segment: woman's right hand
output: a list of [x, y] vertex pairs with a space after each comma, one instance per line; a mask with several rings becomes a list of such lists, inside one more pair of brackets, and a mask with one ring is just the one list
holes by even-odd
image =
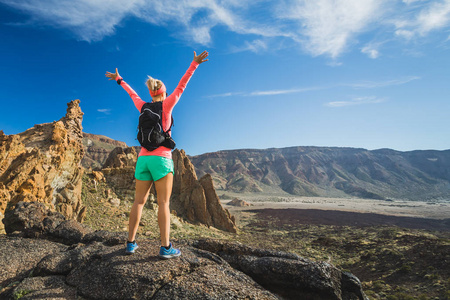
[[105, 75], [105, 76], [109, 78], [109, 80], [116, 80], [116, 78], [120, 76], [118, 72], [118, 70], [116, 67], [115, 73], [112, 73], [107, 71]]
[[200, 54], [197, 57], [195, 50], [194, 53], [194, 61], [195, 61], [199, 64], [203, 63], [204, 62], [208, 61], [209, 60], [205, 58], [208, 57], [209, 53], [206, 50], [204, 51]]

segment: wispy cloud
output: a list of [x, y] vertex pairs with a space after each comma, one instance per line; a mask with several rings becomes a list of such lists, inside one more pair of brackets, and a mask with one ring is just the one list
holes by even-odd
[[103, 113], [107, 115], [109, 115], [111, 113], [111, 109], [97, 109], [98, 112]]
[[240, 36], [240, 45], [230, 45], [232, 52], [246, 51], [259, 52], [270, 51], [283, 41], [300, 46], [305, 52], [313, 56], [327, 55], [334, 61], [345, 52], [359, 49], [373, 60], [381, 56], [380, 44], [373, 44], [360, 45], [359, 37], [364, 34], [366, 39], [381, 33], [389, 40], [408, 40], [424, 37], [432, 32], [443, 31], [450, 26], [450, 0], [423, 1], [417, 0], [390, 1], [386, 0], [281, 0], [277, 1], [265, 0], [246, 1], [230, 0], [192, 0], [188, 1], [172, 0], [77, 0], [0, 0], [0, 3], [7, 5], [29, 15], [29, 19], [15, 25], [33, 26], [40, 25], [69, 30], [79, 39], [91, 42], [100, 41], [106, 36], [113, 35], [118, 27], [123, 26], [123, 20], [127, 18], [137, 18], [145, 22], [168, 28], [175, 37], [191, 43], [210, 45], [214, 42], [210, 31], [219, 26]]
[[[249, 92], [231, 92], [213, 95], [205, 96], [203, 97], [205, 98], [237, 97], [236, 96], [242, 97], [261, 96], [269, 96], [300, 93], [314, 91], [323, 90], [341, 87], [349, 87], [355, 89], [373, 89], [406, 84], [412, 81], [421, 79], [417, 76], [407, 76], [407, 77], [382, 81], [362, 81], [350, 83], [341, 83], [329, 85], [317, 86], [306, 87], [287, 89], [266, 90], [262, 91], [261, 90]], [[354, 99], [360, 99], [359, 97]]]
[[286, 94], [299, 93], [311, 91], [316, 90], [324, 89], [327, 87], [308, 87], [304, 88], [292, 89], [276, 90], [256, 91], [247, 94], [247, 96], [266, 96], [277, 95]]
[[378, 98], [374, 96], [371, 96], [367, 97], [359, 97], [346, 101], [334, 101], [326, 103], [325, 105], [329, 107], [341, 107], [358, 105], [369, 104], [375, 104], [384, 102], [388, 99], [384, 98]]
[[243, 92], [232, 92], [220, 94], [206, 96], [203, 98], [212, 98], [231, 97], [235, 97], [237, 96], [242, 97], [265, 96], [270, 96], [288, 94], [300, 93], [309, 91], [318, 90], [329, 88], [330, 87], [308, 87], [304, 88], [290, 89], [267, 90], [263, 91]]
[[105, 37], [115, 33], [115, 29], [123, 19], [139, 7], [142, 2], [141, 0], [131, 0], [127, 1], [113, 0], [99, 0], [95, 1], [83, 0], [76, 1], [66, 0], [25, 0], [21, 1], [9, 0], [0, 0], [0, 3], [8, 5], [30, 15], [30, 19], [22, 23], [17, 23], [13, 25], [33, 25], [38, 24], [71, 30], [79, 39], [89, 41], [99, 41]]
[[203, 97], [206, 98], [218, 98], [229, 97], [242, 96], [246, 94], [242, 92], [227, 92], [229, 93], [217, 94], [205, 96]]
[[[413, 17], [399, 16], [397, 20], [395, 20], [396, 29], [395, 34], [408, 40], [415, 38], [422, 37], [433, 31], [439, 30], [450, 26], [450, 0], [443, 0], [441, 1], [431, 1], [426, 5], [421, 5], [421, 9], [416, 12]], [[409, 4], [419, 1], [405, 1]]]
[[230, 53], [236, 53], [240, 52], [249, 51], [256, 53], [265, 52], [268, 48], [268, 42], [261, 39], [255, 39], [257, 40], [249, 41], [245, 41], [243, 46], [232, 46]]
[[361, 49], [361, 52], [367, 55], [371, 58], [374, 59], [378, 58], [380, 54], [379, 52], [374, 45], [367, 45]]
[[417, 76], [407, 76], [409, 77], [402, 78], [383, 81], [363, 81], [347, 84], [342, 84], [342, 86], [347, 86], [358, 89], [364, 89], [377, 88], [391, 86], [402, 85], [415, 80], [419, 80], [421, 78]]

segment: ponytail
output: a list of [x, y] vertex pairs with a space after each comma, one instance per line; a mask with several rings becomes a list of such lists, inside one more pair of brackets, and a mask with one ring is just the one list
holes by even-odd
[[163, 84], [161, 80], [155, 79], [150, 76], [148, 76], [148, 81], [147, 79], [146, 84], [149, 90], [153, 92], [158, 91], [156, 90], [160, 89]]

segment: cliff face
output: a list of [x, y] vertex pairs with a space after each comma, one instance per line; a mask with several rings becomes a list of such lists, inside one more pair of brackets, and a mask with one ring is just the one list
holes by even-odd
[[6, 135], [0, 130], [0, 212], [4, 213], [8, 206], [12, 208], [20, 201], [34, 201], [43, 202], [49, 207], [61, 213], [69, 219], [83, 220], [86, 211], [81, 202], [82, 175], [83, 170], [80, 164], [84, 152], [82, 144], [82, 122], [83, 114], [79, 106], [79, 99], [69, 102], [66, 115], [57, 122], [36, 125], [24, 132], [16, 135]]
[[109, 155], [111, 151], [117, 147], [121, 147], [123, 148], [127, 147], [126, 143], [114, 140], [105, 136], [86, 133], [83, 133], [83, 140], [82, 140], [84, 148], [84, 156], [82, 160], [82, 166], [88, 169], [100, 169], [105, 162]]
[[294, 195], [311, 196], [359, 197], [376, 199], [391, 198], [402, 198], [414, 200], [421, 200], [445, 198], [450, 197], [450, 150], [442, 151], [419, 151], [403, 152], [386, 149], [369, 151], [364, 149], [320, 147], [292, 147], [279, 149], [275, 148], [261, 150], [249, 149], [222, 151], [195, 156], [190, 158], [196, 169], [197, 173], [201, 175], [208, 173], [212, 175], [216, 188], [238, 192], [252, 192], [276, 190], [281, 190]]

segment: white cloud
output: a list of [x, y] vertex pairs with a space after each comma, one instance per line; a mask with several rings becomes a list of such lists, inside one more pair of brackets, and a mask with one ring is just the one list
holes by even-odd
[[364, 46], [361, 50], [362, 53], [367, 54], [370, 58], [375, 59], [379, 57], [379, 51], [372, 46], [370, 45]]
[[298, 23], [298, 39], [308, 52], [315, 56], [325, 54], [335, 58], [339, 56], [348, 47], [349, 43], [354, 42], [356, 35], [367, 30], [369, 25], [376, 20], [382, 11], [383, 0], [318, 0], [312, 1], [303, 0], [299, 1], [292, 1], [286, 6], [284, 1], [278, 11], [278, 17], [292, 20]]
[[442, 28], [448, 26], [450, 22], [450, 0], [446, 0], [441, 2], [434, 2], [428, 7], [420, 12], [417, 18], [418, 26], [418, 30], [422, 35], [427, 33], [430, 31]]
[[369, 104], [374, 104], [381, 103], [386, 101], [386, 98], [379, 98], [372, 96], [368, 96], [370, 97], [362, 97], [354, 98], [350, 100], [346, 101], [335, 101], [327, 103], [326, 106], [333, 107], [341, 107], [358, 105]]
[[401, 2], [408, 4], [408, 5], [416, 2], [422, 2], [426, 0], [404, 0]]
[[360, 38], [368, 39], [381, 35], [384, 40], [409, 40], [422, 37], [450, 26], [450, 0], [437, 0], [433, 1], [411, 0], [396, 1], [382, 0], [260, 0], [247, 1], [229, 0], [96, 0], [0, 0], [0, 3], [10, 6], [30, 16], [28, 20], [16, 25], [34, 26], [41, 25], [69, 30], [75, 34], [78, 39], [93, 42], [115, 34], [117, 28], [123, 25], [124, 18], [137, 18], [145, 22], [168, 28], [175, 37], [193, 43], [212, 46], [214, 36], [211, 31], [218, 26], [241, 36], [239, 43], [244, 46], [230, 45], [231, 52], [250, 51], [257, 53], [279, 48], [283, 45], [296, 45], [312, 56], [326, 56], [332, 58], [334, 65], [341, 65], [336, 62], [337, 58], [347, 51], [359, 49], [373, 59], [380, 56], [379, 44], [361, 44]]
[[[430, 32], [442, 29], [450, 26], [450, 0], [442, 0], [440, 1], [431, 1], [425, 5], [421, 5], [412, 17], [400, 15], [398, 19], [394, 21], [396, 28], [395, 34], [408, 40], [419, 37], [427, 36]], [[416, 1], [408, 1], [407, 4], [409, 4]]]
[[111, 111], [111, 109], [97, 109], [97, 111], [103, 113], [107, 115], [109, 115]]
[[206, 98], [217, 98], [230, 97], [241, 96], [245, 94], [241, 92], [227, 92], [229, 93], [218, 94], [206, 96], [203, 97]]
[[266, 41], [259, 39], [250, 42], [249, 41], [245, 41], [244, 45], [240, 47], [238, 47], [232, 46], [231, 53], [235, 53], [239, 52], [250, 51], [255, 53], [259, 53], [268, 49], [268, 44]]
[[[305, 92], [323, 90], [341, 87], [349, 87], [355, 89], [370, 89], [386, 87], [391, 86], [395, 86], [405, 84], [415, 80], [419, 80], [421, 78], [417, 76], [409, 76], [403, 78], [387, 80], [385, 81], [363, 81], [351, 83], [339, 83], [334, 85], [322, 86], [316, 86], [297, 88], [287, 89], [267, 90], [263, 91], [243, 92], [231, 92], [213, 95], [205, 96], [205, 98], [233, 97], [237, 96], [241, 97], [264, 96], [270, 96], [288, 94], [301, 93]], [[367, 97], [365, 98], [356, 98], [349, 103], [352, 103], [347, 105], [361, 104], [365, 101], [360, 102], [356, 102], [359, 100], [363, 100], [368, 101], [374, 97]], [[344, 102], [329, 102], [332, 103], [338, 103], [334, 105], [336, 106]]]
[[349, 86], [355, 88], [378, 88], [382, 87], [400, 85], [405, 84], [412, 81], [420, 79], [420, 77], [416, 76], [407, 76], [409, 77], [402, 78], [383, 81], [362, 81], [354, 83], [348, 84], [342, 84], [342, 86]]
[[270, 96], [287, 94], [300, 93], [304, 92], [325, 89], [329, 87], [305, 87], [307, 88], [287, 89], [279, 90], [275, 90], [255, 91], [246, 93], [242, 92], [232, 92], [214, 95], [205, 96], [205, 98], [231, 97], [239, 96], [240, 97], [266, 96]]
[[298, 93], [316, 90], [323, 89], [325, 88], [321, 87], [310, 87], [308, 88], [291, 89], [277, 90], [255, 91], [248, 94], [248, 96], [267, 96], [276, 95], [287, 94]]
[[409, 30], [401, 29], [399, 29], [395, 31], [395, 35], [402, 37], [408, 40], [412, 39], [414, 36], [414, 32]]
[[31, 19], [25, 22], [26, 25], [41, 24], [63, 28], [68, 28], [78, 36], [81, 40], [92, 41], [97, 41], [102, 39], [106, 36], [114, 34], [115, 28], [123, 18], [127, 16], [141, 4], [143, 0], [131, 0], [127, 1], [113, 0], [80, 0], [76, 1], [66, 0], [47, 0], [43, 1], [37, 0], [24, 0], [20, 1], [10, 0], [0, 0], [1, 3], [8, 5], [30, 15]]

